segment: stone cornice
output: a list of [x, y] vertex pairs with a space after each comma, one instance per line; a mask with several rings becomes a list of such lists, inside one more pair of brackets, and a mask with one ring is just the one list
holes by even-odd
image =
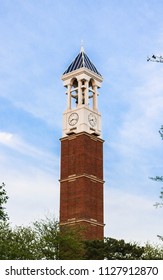
[[96, 220], [94, 219], [90, 219], [82, 218], [80, 219], [72, 218], [70, 219], [67, 220], [69, 221], [63, 222], [60, 223], [61, 226], [66, 225], [74, 225], [78, 223], [82, 223], [83, 222], [88, 223], [94, 226], [99, 226], [103, 227], [106, 225], [102, 223], [100, 223]]
[[74, 133], [69, 135], [65, 137], [60, 138], [60, 141], [69, 140], [75, 139], [77, 137], [82, 135], [86, 135], [90, 137], [92, 140], [102, 142], [102, 143], [105, 142], [103, 139], [99, 138], [96, 136], [92, 134], [90, 134], [86, 132], [81, 132], [77, 133]]
[[67, 182], [75, 181], [76, 179], [84, 177], [84, 178], [88, 178], [92, 181], [94, 182], [103, 183], [101, 184], [105, 183], [105, 181], [101, 179], [96, 177], [97, 176], [91, 175], [89, 175], [85, 173], [84, 174], [78, 175], [74, 174], [70, 175], [66, 178], [58, 180], [61, 182], [64, 182], [69, 181]]

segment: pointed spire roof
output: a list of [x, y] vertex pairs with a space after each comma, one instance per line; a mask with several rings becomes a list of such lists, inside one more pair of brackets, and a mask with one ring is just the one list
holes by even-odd
[[86, 54], [85, 54], [83, 46], [81, 46], [81, 48], [80, 52], [75, 59], [70, 65], [67, 69], [63, 74], [63, 75], [71, 72], [81, 68], [86, 68], [101, 76], [102, 76], [98, 71], [94, 65], [90, 60]]

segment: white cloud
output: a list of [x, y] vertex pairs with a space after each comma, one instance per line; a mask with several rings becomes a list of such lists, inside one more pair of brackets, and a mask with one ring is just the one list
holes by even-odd
[[33, 221], [42, 218], [44, 218], [47, 213], [53, 213], [58, 220], [59, 216], [59, 186], [58, 177], [54, 169], [54, 173], [43, 170], [31, 163], [27, 163], [19, 160], [14, 160], [10, 157], [7, 162], [0, 162], [1, 177], [6, 185], [6, 189], [9, 199], [7, 205], [7, 211], [9, 215], [11, 223], [14, 225], [28, 224]]
[[10, 145], [8, 146], [12, 145], [13, 134], [5, 132], [0, 132], [0, 142], [6, 145]]
[[[41, 218], [44, 218], [47, 213], [53, 213], [58, 220], [59, 214], [59, 181], [58, 183], [59, 175], [59, 158], [42, 151], [33, 147], [26, 143], [18, 136], [5, 132], [0, 132], [0, 180], [6, 183], [6, 190], [9, 197], [7, 205], [7, 211], [13, 225], [28, 224], [34, 220]], [[6, 149], [2, 149], [5, 144]]]
[[[138, 63], [138, 66], [135, 66], [133, 71], [131, 65], [129, 66], [128, 72], [135, 73], [134, 79], [138, 80], [138, 84], [133, 86], [131, 90], [130, 85], [131, 84], [127, 84], [127, 78], [125, 86], [129, 86], [126, 89], [122, 88], [122, 96], [118, 91], [120, 103], [121, 108], [120, 112], [115, 111], [118, 117], [118, 122], [115, 126], [110, 133], [110, 136], [116, 129], [116, 134], [112, 141], [111, 146], [113, 148], [118, 149], [121, 155], [126, 155], [128, 154], [141, 157], [141, 155], [146, 154], [147, 150], [151, 153], [156, 149], [161, 148], [161, 144], [158, 132], [159, 129], [162, 124], [163, 116], [163, 94], [162, 96], [163, 88], [162, 78], [163, 74], [163, 68], [157, 69], [155, 65], [154, 66], [149, 64], [146, 65]], [[123, 105], [126, 105], [126, 107], [123, 111]]]
[[148, 198], [148, 196], [136, 195], [124, 191], [111, 188], [105, 190], [105, 222], [106, 224], [105, 235], [108, 236], [119, 239], [124, 239], [127, 241], [136, 241], [141, 243], [149, 241], [155, 243], [159, 243], [159, 239], [157, 238], [157, 234], [162, 234], [162, 224], [159, 222], [162, 217], [162, 209], [158, 210], [153, 206], [154, 200]]
[[19, 135], [18, 137], [18, 135], [3, 131], [4, 132], [0, 132], [0, 144], [2, 144], [20, 153], [39, 159], [43, 158], [50, 161], [54, 160], [54, 158], [50, 153], [46, 152], [46, 153], [42, 150], [38, 149], [30, 144], [25, 142]]

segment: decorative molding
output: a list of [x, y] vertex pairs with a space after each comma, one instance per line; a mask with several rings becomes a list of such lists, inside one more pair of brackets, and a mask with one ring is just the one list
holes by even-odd
[[89, 134], [88, 132], [82, 131], [84, 132], [74, 133], [64, 137], [60, 138], [60, 141], [63, 141], [69, 139], [67, 140], [71, 140], [81, 135], [85, 135], [89, 136], [92, 140], [97, 141], [104, 143], [106, 141], [93, 134]]
[[80, 219], [72, 218], [70, 219], [66, 222], [61, 222], [60, 224], [61, 226], [66, 225], [73, 225], [78, 223], [82, 223], [83, 222], [91, 224], [93, 226], [97, 226], [104, 227], [105, 225], [104, 223], [100, 223], [93, 219], [89, 219], [83, 218]]
[[69, 181], [67, 182], [75, 181], [76, 179], [84, 177], [84, 178], [88, 178], [92, 181], [96, 183], [98, 183], [96, 182], [104, 184], [105, 182], [104, 180], [100, 179], [93, 175], [89, 175], [84, 173], [84, 174], [79, 175], [73, 174], [74, 175], [69, 175], [68, 177], [64, 179], [61, 179], [58, 181], [63, 182]]

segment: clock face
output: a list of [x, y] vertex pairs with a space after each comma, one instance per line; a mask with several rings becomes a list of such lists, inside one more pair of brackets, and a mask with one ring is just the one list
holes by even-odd
[[97, 120], [96, 116], [94, 114], [90, 113], [88, 117], [89, 124], [93, 127], [96, 126]]
[[79, 116], [77, 113], [73, 113], [69, 116], [68, 121], [69, 125], [73, 126], [78, 122]]

